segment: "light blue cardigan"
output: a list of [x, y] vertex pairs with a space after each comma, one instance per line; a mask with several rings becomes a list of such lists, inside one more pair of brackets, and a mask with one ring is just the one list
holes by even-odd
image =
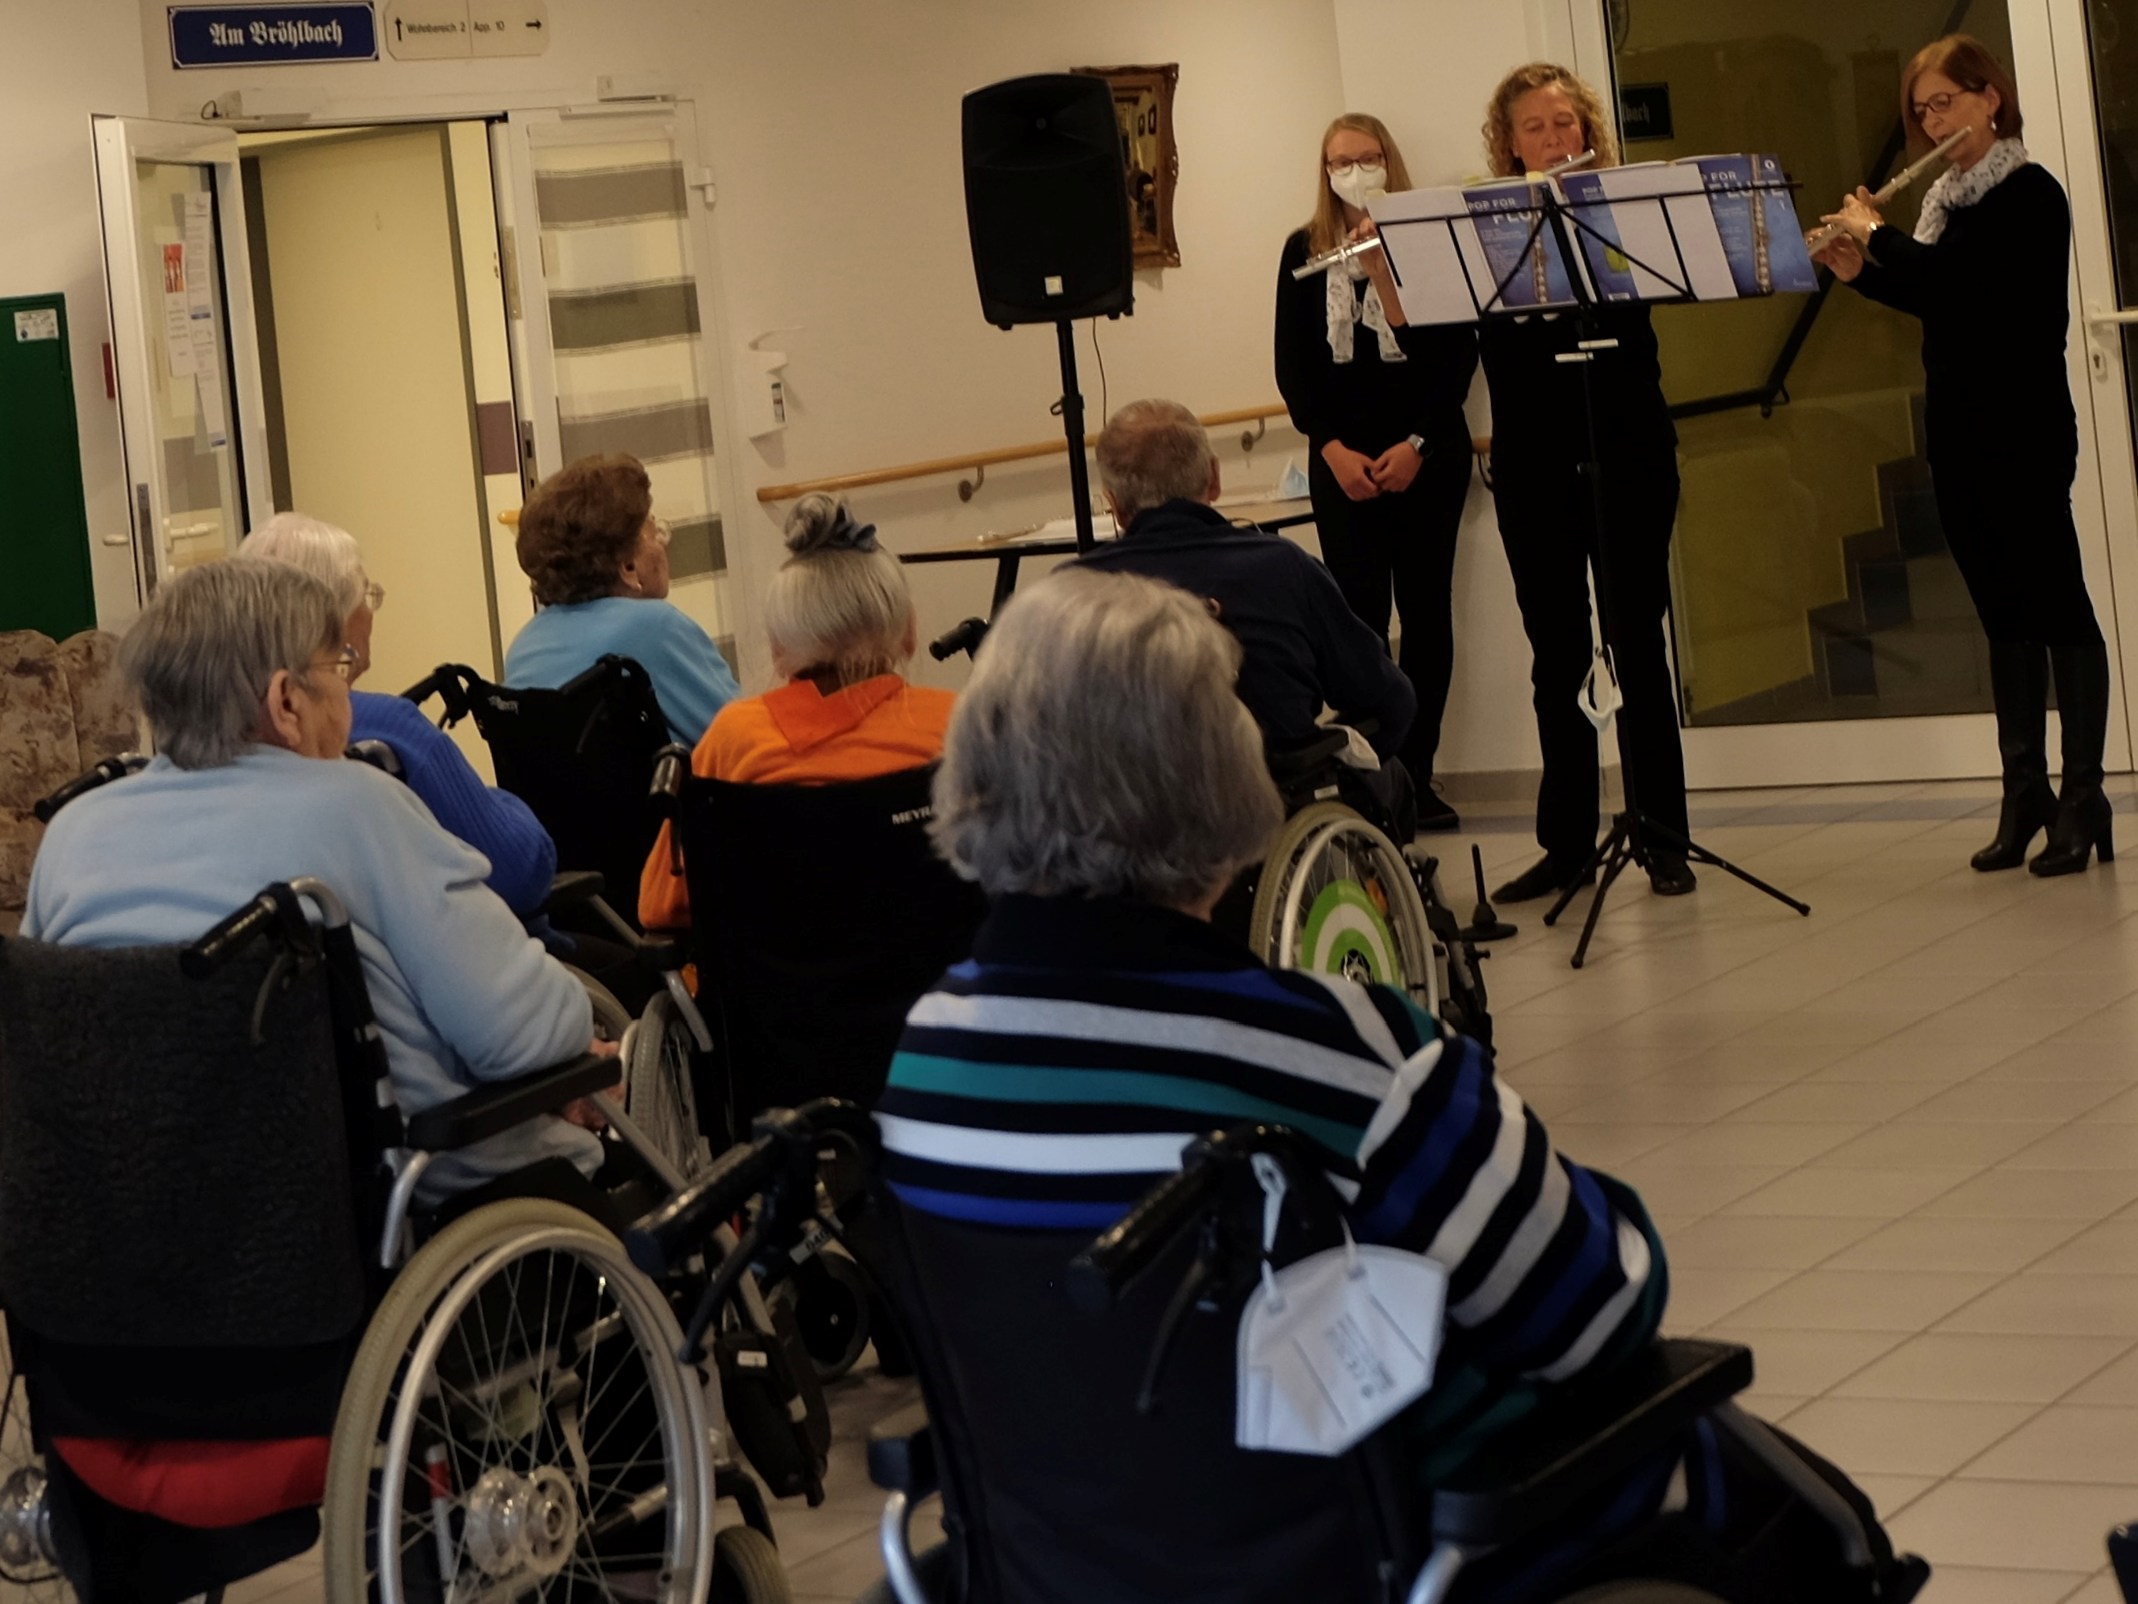
[[695, 621], [667, 601], [630, 597], [605, 597], [590, 601], [544, 607], [517, 635], [505, 654], [505, 680], [512, 687], [558, 688], [593, 666], [601, 656], [613, 654], [637, 661], [650, 678], [675, 742], [694, 747], [718, 711], [740, 694], [737, 681], [715, 643]]

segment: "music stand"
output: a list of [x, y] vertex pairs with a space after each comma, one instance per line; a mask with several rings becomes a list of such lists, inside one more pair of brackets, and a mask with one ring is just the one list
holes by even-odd
[[[1625, 263], [1633, 294], [1617, 299], [1667, 303], [1699, 300], [1669, 202], [1703, 192], [1567, 201], [1549, 176], [1528, 182], [1525, 204], [1497, 209], [1497, 216], [1529, 218], [1526, 240], [1504, 276], [1485, 275], [1490, 293], [1480, 297], [1474, 262], [1490, 252], [1464, 250], [1457, 226], [1475, 224], [1477, 214], [1465, 199], [1460, 212], [1375, 220], [1384, 240], [1396, 230], [1438, 223], [1446, 228], [1477, 321], [1556, 312], [1576, 320], [1576, 347], [1555, 360], [1581, 366], [1588, 455], [1576, 471], [1587, 482], [1594, 533], [1594, 589], [1599, 637], [1608, 664], [1615, 637], [1610, 617], [1609, 550], [1601, 457], [1591, 369], [1598, 357], [1618, 348], [1619, 341], [1602, 333], [1598, 317], [1600, 300], [1593, 280], [1594, 263], [1576, 244], [1590, 241]], [[1542, 920], [1553, 927], [1592, 871], [1599, 877], [1570, 965], [1581, 969], [1610, 889], [1629, 862], [1646, 867], [1645, 842], [1681, 846], [1689, 859], [1717, 868], [1807, 917], [1811, 908], [1683, 834], [1658, 824], [1639, 810], [1636, 765], [1629, 750], [1621, 749], [1622, 801], [1607, 833]], [[1657, 208], [1675, 263], [1675, 275], [1628, 251], [1622, 238], [1609, 238], [1580, 213], [1598, 209], [1637, 209], [1647, 203]], [[1566, 296], [1549, 299], [1550, 265], [1539, 248], [1548, 232], [1557, 250]], [[1510, 305], [1507, 295], [1534, 263], [1534, 305]], [[1754, 181], [1746, 185], [1755, 217], [1764, 218], [1764, 191], [1787, 188], [1786, 183]], [[1394, 244], [1385, 247], [1397, 288], [1403, 287]], [[1661, 293], [1641, 293], [1641, 274], [1662, 287]], [[1763, 240], [1760, 269], [1767, 268]]]

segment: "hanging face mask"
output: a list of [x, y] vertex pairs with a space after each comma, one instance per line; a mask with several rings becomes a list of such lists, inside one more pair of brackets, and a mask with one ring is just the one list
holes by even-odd
[[[1445, 1269], [1421, 1255], [1394, 1248], [1356, 1245], [1346, 1225], [1343, 1244], [1274, 1271], [1264, 1258], [1261, 1289], [1244, 1310], [1239, 1330], [1236, 1442], [1243, 1449], [1334, 1456], [1344, 1453], [1429, 1390], [1437, 1361], [1447, 1280]], [[1252, 1162], [1266, 1194], [1265, 1255], [1274, 1238], [1286, 1182], [1277, 1162], [1258, 1153]]]
[[1352, 207], [1364, 210], [1370, 198], [1386, 191], [1386, 170], [1384, 165], [1361, 163], [1344, 172], [1329, 175], [1330, 187], [1337, 197]]

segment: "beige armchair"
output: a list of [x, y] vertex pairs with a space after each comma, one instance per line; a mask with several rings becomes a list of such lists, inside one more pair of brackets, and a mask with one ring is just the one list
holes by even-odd
[[12, 932], [20, 922], [32, 862], [42, 831], [30, 812], [35, 802], [98, 761], [142, 745], [137, 720], [123, 692], [116, 667], [117, 638], [95, 631], [81, 633], [60, 644], [35, 631], [0, 632], [0, 933]]

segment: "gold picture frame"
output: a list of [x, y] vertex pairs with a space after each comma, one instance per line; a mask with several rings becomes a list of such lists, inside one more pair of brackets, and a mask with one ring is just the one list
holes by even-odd
[[1179, 267], [1181, 259], [1174, 221], [1174, 198], [1179, 166], [1172, 105], [1179, 75], [1178, 64], [1074, 68], [1073, 72], [1105, 78], [1111, 87], [1122, 142], [1135, 267]]

